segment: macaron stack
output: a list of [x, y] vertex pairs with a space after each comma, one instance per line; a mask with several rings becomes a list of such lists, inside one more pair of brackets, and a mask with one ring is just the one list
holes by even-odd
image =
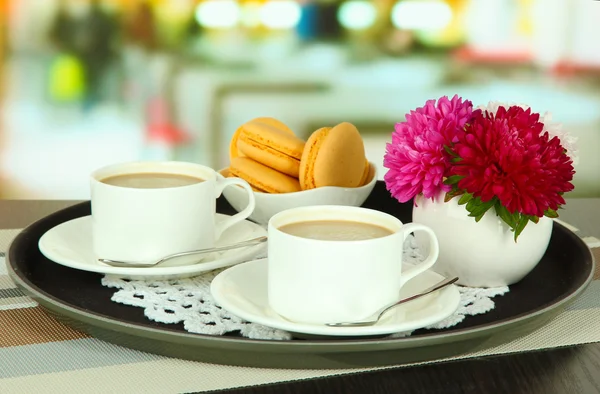
[[240, 126], [233, 135], [230, 145], [230, 167], [224, 172], [229, 176], [239, 177], [247, 181], [255, 191], [266, 193], [287, 193], [327, 186], [352, 187], [362, 186], [368, 182], [370, 166], [365, 156], [363, 140], [355, 126], [347, 122], [341, 123], [334, 127], [326, 127], [318, 129], [305, 141], [298, 137], [285, 124], [274, 118], [263, 117], [254, 119]]

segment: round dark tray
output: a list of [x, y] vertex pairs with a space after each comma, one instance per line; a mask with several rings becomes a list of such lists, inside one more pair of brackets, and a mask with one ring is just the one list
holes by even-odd
[[[224, 364], [280, 368], [344, 368], [389, 365], [430, 360], [459, 354], [479, 348], [484, 344], [488, 346], [520, 336], [540, 326], [562, 311], [566, 305], [582, 292], [592, 279], [594, 261], [590, 251], [580, 238], [555, 222], [549, 248], [541, 261], [532, 272], [503, 296], [495, 298], [496, 308], [489, 313], [468, 317], [461, 323], [449, 329], [437, 330], [418, 330], [406, 338], [296, 339], [285, 341], [248, 339], [235, 334], [220, 336], [192, 334], [185, 331], [182, 324], [169, 325], [150, 321], [143, 315], [143, 309], [111, 302], [110, 298], [115, 290], [100, 285], [101, 274], [72, 269], [55, 263], [45, 258], [38, 249], [38, 240], [46, 231], [63, 222], [90, 214], [90, 202], [84, 202], [57, 212], [38, 221], [22, 231], [12, 243], [7, 258], [8, 271], [15, 283], [56, 318], [88, 334], [113, 343], [148, 352], [187, 359]], [[400, 204], [390, 196], [382, 182], [378, 182], [373, 192], [363, 206], [390, 213], [406, 223], [411, 221], [412, 204]], [[220, 198], [217, 205], [218, 212], [228, 214], [235, 212], [224, 199]]]

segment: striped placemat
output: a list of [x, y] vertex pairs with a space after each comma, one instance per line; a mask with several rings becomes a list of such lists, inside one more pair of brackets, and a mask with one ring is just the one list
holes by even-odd
[[[46, 315], [40, 307], [16, 288], [7, 275], [3, 252], [0, 260], [0, 393], [107, 393], [112, 392], [135, 393], [175, 393], [207, 391], [353, 373], [381, 368], [333, 370], [297, 370], [256, 368], [225, 366], [170, 358], [129, 349], [105, 342], [76, 331]], [[535, 350], [573, 345], [600, 341], [600, 273], [596, 272], [595, 280], [590, 286], [568, 309], [542, 328], [525, 336], [504, 344], [487, 348], [485, 344], [478, 351], [452, 358], [457, 359]], [[0, 251], [4, 251], [20, 230], [0, 230]], [[595, 258], [600, 262], [600, 247], [594, 247]], [[597, 239], [588, 236], [590, 244], [599, 243]]]

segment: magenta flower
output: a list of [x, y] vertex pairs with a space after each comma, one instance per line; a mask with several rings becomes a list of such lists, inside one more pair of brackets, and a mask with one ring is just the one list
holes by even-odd
[[563, 194], [573, 190], [572, 180], [575, 172], [570, 158], [566, 153], [558, 137], [550, 137], [548, 132], [543, 131], [544, 124], [540, 122], [540, 116], [529, 109], [525, 110], [518, 106], [512, 106], [507, 109], [501, 106], [494, 115], [487, 112], [475, 111], [471, 120], [453, 148], [460, 160], [451, 170], [451, 175], [456, 175], [461, 177], [457, 184], [457, 188], [479, 198], [483, 204], [495, 198], [511, 214], [519, 213], [523, 215], [542, 217], [549, 211], [553, 212], [559, 209], [565, 202]]
[[428, 100], [425, 105], [407, 114], [405, 122], [397, 123], [392, 134], [392, 142], [386, 145], [386, 153], [384, 157], [384, 165], [388, 170], [384, 177], [387, 189], [399, 202], [406, 202], [421, 193], [427, 198], [432, 198], [440, 191], [449, 191], [450, 187], [442, 183], [447, 175], [450, 165], [450, 155], [445, 151], [444, 146], [449, 146], [456, 141], [457, 134], [464, 126], [471, 117], [472, 109], [472, 102], [461, 98], [456, 95], [451, 100], [446, 96], [440, 98], [436, 104], [436, 100]]

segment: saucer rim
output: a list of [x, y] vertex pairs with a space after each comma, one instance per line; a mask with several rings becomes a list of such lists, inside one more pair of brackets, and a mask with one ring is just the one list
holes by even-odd
[[[61, 223], [46, 231], [39, 239], [37, 245], [40, 252], [43, 256], [52, 262], [66, 267], [83, 271], [92, 272], [107, 275], [121, 276], [133, 279], [137, 278], [142, 279], [146, 278], [159, 277], [164, 278], [172, 276], [181, 277], [181, 275], [194, 275], [218, 269], [230, 267], [255, 258], [262, 251], [265, 246], [264, 244], [249, 247], [244, 249], [229, 259], [218, 259], [210, 262], [177, 266], [137, 267], [115, 267], [104, 264], [76, 263], [71, 262], [72, 259], [64, 259], [54, 253], [49, 245], [47, 245], [49, 234], [56, 231], [60, 231], [59, 227], [69, 225], [73, 225], [76, 221], [81, 226], [84, 221], [92, 220], [92, 215], [85, 215]], [[261, 232], [256, 236], [267, 236], [267, 231], [260, 225], [248, 220], [244, 220], [233, 225], [232, 228], [243, 224], [253, 226], [256, 231]], [[216, 213], [216, 216], [232, 217], [231, 215]], [[243, 253], [242, 258], [238, 257]]]
[[[219, 290], [237, 270], [269, 263], [267, 257], [244, 262], [228, 268], [216, 275], [210, 283], [210, 292], [217, 305], [231, 313], [249, 322], [293, 333], [309, 335], [336, 337], [347, 337], [389, 335], [409, 331], [413, 331], [436, 323], [452, 315], [460, 305], [461, 295], [456, 285], [450, 285], [438, 291], [436, 299], [442, 298], [447, 300], [447, 306], [434, 316], [440, 316], [426, 321], [412, 326], [404, 322], [393, 324], [386, 324], [358, 327], [334, 327], [323, 325], [307, 323], [298, 323], [290, 321], [284, 322], [270, 318], [266, 315], [261, 315], [256, 319], [257, 315], [236, 307], [232, 307], [227, 297], [227, 293]], [[424, 274], [435, 275], [442, 281], [443, 276], [430, 269], [416, 276], [416, 278]], [[268, 305], [261, 305], [276, 314]]]

